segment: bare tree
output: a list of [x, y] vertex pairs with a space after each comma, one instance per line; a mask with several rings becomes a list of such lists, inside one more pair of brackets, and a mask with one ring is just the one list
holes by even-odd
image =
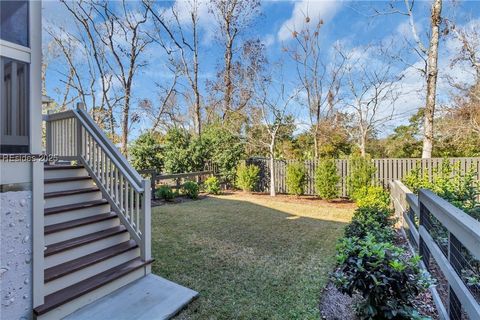
[[[259, 76], [255, 85], [255, 93], [253, 98], [255, 105], [252, 111], [250, 120], [251, 124], [250, 130], [254, 132], [248, 142], [262, 148], [267, 148], [270, 161], [270, 196], [276, 196], [275, 185], [275, 151], [279, 136], [284, 129], [290, 124], [292, 124], [293, 119], [290, 114], [290, 107], [297, 97], [298, 91], [296, 88], [288, 90], [283, 79], [283, 74], [274, 74], [270, 68], [271, 76]], [[282, 65], [277, 66], [281, 72]]]
[[218, 27], [217, 35], [224, 51], [224, 66], [222, 71], [223, 77], [222, 76], [223, 95], [222, 102], [223, 102], [222, 119], [227, 119], [232, 111], [236, 111], [233, 105], [234, 85], [233, 78], [235, 54], [238, 52], [238, 44], [240, 37], [251, 24], [253, 20], [260, 12], [260, 0], [212, 0], [210, 10], [213, 15]]
[[[198, 0], [191, 0], [183, 2], [183, 5], [180, 9], [177, 3], [167, 10], [161, 7], [157, 7], [154, 2], [144, 0], [143, 2], [146, 8], [151, 12], [158, 31], [153, 39], [162, 46], [169, 56], [178, 53], [181, 73], [186, 79], [189, 85], [190, 93], [185, 92], [182, 94], [186, 99], [191, 107], [193, 112], [194, 131], [200, 136], [202, 131], [202, 104], [199, 83], [199, 38], [200, 34], [199, 19], [199, 4]], [[167, 38], [174, 44], [172, 46], [160, 36], [161, 31], [165, 31]], [[188, 17], [187, 27], [183, 26], [186, 22], [181, 18], [185, 15], [189, 16]], [[167, 18], [167, 13], [170, 19]]]
[[314, 152], [315, 158], [319, 157], [321, 127], [324, 123], [335, 120], [335, 108], [340, 100], [339, 94], [341, 81], [344, 71], [345, 57], [338, 48], [334, 48], [334, 53], [333, 57], [329, 63], [325, 62], [322, 53], [322, 45], [320, 39], [320, 33], [323, 22], [320, 18], [315, 25], [312, 25], [313, 21], [309, 16], [305, 15], [303, 27], [299, 30], [292, 30], [292, 34], [294, 41], [294, 46], [284, 48], [296, 64], [296, 71], [302, 90], [305, 94], [305, 104], [308, 110], [314, 142]]
[[390, 9], [386, 12], [380, 12], [376, 10], [376, 14], [401, 14], [407, 16], [409, 20], [409, 24], [415, 44], [411, 46], [416, 54], [419, 56], [424, 63], [424, 68], [419, 70], [425, 75], [426, 81], [426, 99], [424, 115], [424, 132], [423, 141], [422, 158], [431, 158], [434, 138], [434, 118], [436, 106], [436, 94], [438, 71], [438, 53], [440, 34], [440, 28], [442, 20], [441, 14], [442, 6], [442, 0], [432, 0], [430, 24], [431, 22], [429, 46], [425, 46], [418, 34], [413, 13], [415, 0], [404, 0], [405, 10], [397, 9], [393, 3], [390, 4]]
[[[377, 60], [389, 55], [381, 53], [376, 56], [369, 56], [368, 60], [353, 54], [348, 55], [346, 66], [346, 82], [348, 94], [345, 100], [346, 106], [352, 110], [352, 129], [350, 132], [353, 138], [356, 139], [362, 156], [366, 156], [366, 148], [368, 139], [374, 134], [376, 130], [383, 126], [393, 118], [395, 103], [399, 97], [399, 82], [400, 78], [396, 75], [393, 66], [393, 61], [387, 59], [381, 60]], [[377, 47], [365, 48], [365, 52], [371, 52], [375, 54]]]
[[427, 86], [425, 110], [424, 131], [422, 158], [431, 158], [432, 154], [434, 135], [434, 126], [433, 128], [436, 99], [436, 94], [438, 71], [438, 51], [440, 32], [442, 0], [434, 0], [432, 5], [431, 14], [431, 29], [430, 44], [428, 52], [427, 71]]
[[[131, 102], [132, 104], [132, 90], [133, 80], [139, 69], [147, 64], [141, 60], [141, 55], [153, 40], [146, 36], [143, 29], [146, 25], [148, 14], [148, 10], [142, 6], [131, 4], [124, 0], [120, 3], [113, 3], [105, 1], [91, 2], [80, 1], [73, 3], [63, 0], [62, 2], [75, 20], [82, 28], [91, 45], [95, 59], [99, 56], [98, 47], [104, 50], [106, 68], [98, 67], [101, 80], [111, 82], [113, 78], [119, 83], [122, 89], [122, 112], [120, 123], [122, 152], [127, 155]], [[109, 80], [106, 75], [110, 74], [114, 77]]]

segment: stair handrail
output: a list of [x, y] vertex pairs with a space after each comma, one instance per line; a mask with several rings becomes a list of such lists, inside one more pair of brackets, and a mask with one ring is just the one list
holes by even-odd
[[46, 149], [48, 154], [53, 154], [64, 160], [76, 160], [82, 163], [109, 203], [131, 235], [140, 246], [142, 259], [146, 261], [151, 259], [150, 237], [151, 239], [151, 204], [150, 183], [149, 179], [143, 179], [140, 175], [130, 164], [126, 158], [108, 138], [103, 131], [88, 114], [83, 106], [79, 103], [76, 110], [69, 110], [43, 116], [46, 123]]

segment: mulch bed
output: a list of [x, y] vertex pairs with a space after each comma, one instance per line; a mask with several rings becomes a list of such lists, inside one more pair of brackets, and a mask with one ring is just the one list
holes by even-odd
[[197, 199], [191, 199], [185, 196], [178, 196], [174, 198], [174, 199], [170, 201], [166, 201], [162, 199], [152, 200], [151, 202], [151, 206], [153, 207], [165, 205], [177, 204], [186, 202], [197, 201], [202, 200], [208, 198], [208, 194], [200, 194]]
[[[319, 306], [322, 319], [329, 320], [356, 320], [359, 318], [355, 315], [354, 308], [355, 304], [359, 302], [361, 298], [360, 296], [354, 296], [353, 298], [339, 292], [334, 285], [330, 282], [323, 291]], [[416, 298], [414, 302], [415, 308], [423, 315], [428, 316], [435, 320], [439, 319], [438, 313], [437, 313], [433, 299], [429, 290], [427, 290]], [[412, 254], [405, 239], [399, 232], [395, 240], [395, 245], [399, 246], [405, 249], [405, 258], [411, 258]]]
[[[318, 205], [335, 208], [349, 208], [354, 209], [356, 208], [356, 204], [350, 200], [342, 198], [330, 200], [329, 201], [321, 199], [316, 196], [299, 196], [284, 194], [277, 194], [274, 199], [277, 201], [283, 202], [303, 204]], [[272, 197], [268, 193], [254, 192], [250, 193], [234, 190], [223, 191], [222, 194], [227, 195], [238, 194], [247, 197], [261, 198], [267, 199]]]

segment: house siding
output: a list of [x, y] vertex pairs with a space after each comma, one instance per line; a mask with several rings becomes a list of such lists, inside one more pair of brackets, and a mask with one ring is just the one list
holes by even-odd
[[0, 319], [32, 319], [32, 244], [32, 192], [30, 183], [0, 185], [0, 284], [1, 296]]

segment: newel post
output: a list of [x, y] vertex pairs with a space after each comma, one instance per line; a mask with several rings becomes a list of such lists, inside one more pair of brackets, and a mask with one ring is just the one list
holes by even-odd
[[142, 235], [142, 244], [141, 248], [142, 260], [146, 261], [151, 259], [151, 198], [150, 181], [151, 180], [147, 179], [142, 180], [144, 194], [143, 195], [142, 211], [143, 217], [142, 231], [141, 229]]
[[53, 141], [52, 132], [52, 125], [49, 116], [52, 112], [52, 110], [50, 110], [47, 112], [47, 116], [45, 118], [45, 123], [46, 133], [45, 138], [46, 136], [45, 142], [46, 150], [46, 154], [49, 155], [53, 154], [53, 150], [52, 145]]

